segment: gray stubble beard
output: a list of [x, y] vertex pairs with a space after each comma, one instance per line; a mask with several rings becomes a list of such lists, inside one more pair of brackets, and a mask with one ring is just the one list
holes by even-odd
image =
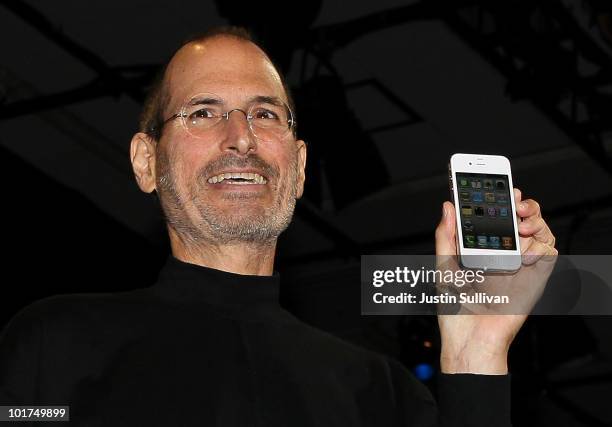
[[[289, 174], [274, 194], [279, 195], [272, 206], [265, 207], [261, 213], [250, 216], [242, 215], [238, 218], [226, 214], [215, 206], [204, 203], [201, 197], [202, 186], [206, 185], [204, 173], [199, 173], [197, 181], [190, 186], [189, 191], [190, 196], [186, 200], [177, 192], [175, 175], [170, 165], [178, 163], [172, 161], [165, 150], [160, 150], [157, 161], [158, 193], [164, 215], [168, 226], [173, 229], [186, 246], [197, 246], [203, 244], [214, 245], [249, 244], [259, 246], [267, 246], [274, 245], [279, 236], [290, 224], [295, 207], [297, 194], [297, 153], [293, 153], [289, 166]], [[200, 217], [196, 222], [187, 215], [187, 205], [190, 203], [194, 205]], [[228, 197], [235, 200], [249, 197], [235, 192]], [[278, 179], [273, 182], [275, 186], [279, 185]]]

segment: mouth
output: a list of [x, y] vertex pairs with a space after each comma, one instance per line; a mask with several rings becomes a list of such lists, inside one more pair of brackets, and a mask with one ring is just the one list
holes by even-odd
[[207, 181], [210, 184], [216, 185], [221, 184], [244, 185], [264, 185], [268, 182], [266, 177], [256, 172], [248, 172], [228, 171], [209, 177]]

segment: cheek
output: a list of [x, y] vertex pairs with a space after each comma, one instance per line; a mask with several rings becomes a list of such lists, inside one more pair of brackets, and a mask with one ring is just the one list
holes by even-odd
[[[281, 179], [285, 179], [290, 176], [294, 173], [292, 169], [295, 167], [295, 154], [290, 147], [275, 146], [270, 149], [267, 158], [272, 159], [275, 164], [279, 169], [281, 175]], [[267, 160], [263, 154], [262, 159]]]
[[212, 149], [204, 144], [185, 139], [181, 140], [175, 142], [175, 155], [174, 157], [177, 163], [175, 170], [179, 171], [180, 179], [185, 180], [189, 183], [196, 177], [201, 168], [205, 166], [210, 161], [212, 154]]

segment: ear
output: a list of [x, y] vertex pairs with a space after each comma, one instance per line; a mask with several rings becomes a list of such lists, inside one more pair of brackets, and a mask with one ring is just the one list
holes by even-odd
[[307, 154], [307, 149], [305, 141], [301, 140], [296, 140], [297, 147], [298, 161], [297, 168], [298, 166], [297, 189], [297, 199], [301, 198], [303, 194], [304, 189], [305, 177], [305, 170]]
[[156, 145], [150, 136], [144, 133], [140, 132], [134, 135], [131, 141], [130, 152], [130, 158], [135, 176], [139, 187], [143, 192], [150, 193], [155, 189], [156, 178], [155, 175], [155, 153]]

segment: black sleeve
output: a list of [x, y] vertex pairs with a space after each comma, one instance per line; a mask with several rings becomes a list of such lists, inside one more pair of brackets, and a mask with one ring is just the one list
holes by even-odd
[[0, 405], [29, 405], [37, 403], [37, 379], [40, 373], [40, 367], [43, 331], [39, 316], [31, 305], [16, 314], [5, 327], [0, 335]]
[[439, 373], [437, 377], [437, 403], [425, 385], [419, 381], [399, 362], [393, 359], [388, 359], [390, 366], [394, 391], [394, 402], [396, 406], [399, 419], [399, 425], [404, 427], [506, 427], [511, 426], [510, 415], [510, 375], [447, 374]]
[[510, 374], [502, 375], [454, 374], [445, 374], [439, 373], [437, 379], [437, 385], [440, 425], [446, 427], [473, 426], [484, 426], [507, 427], [511, 426], [510, 415]]

